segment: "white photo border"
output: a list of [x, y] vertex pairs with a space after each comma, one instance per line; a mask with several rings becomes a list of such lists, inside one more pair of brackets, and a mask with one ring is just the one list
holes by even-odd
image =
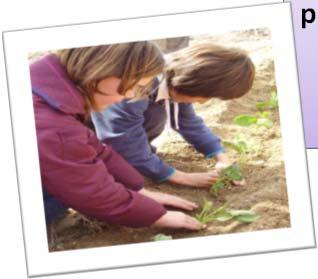
[[[132, 266], [218, 257], [316, 247], [313, 225], [309, 186], [298, 81], [291, 16], [290, 4], [285, 3], [241, 8], [140, 18], [78, 25], [43, 28], [30, 30], [5, 32], [4, 41], [12, 120], [13, 127], [21, 209], [28, 271], [28, 276], [34, 276]], [[290, 228], [182, 239], [167, 241], [121, 245], [50, 253], [48, 248], [41, 187], [41, 183], [28, 61], [28, 54], [35, 51], [42, 51], [66, 48], [107, 44], [132, 41], [157, 39], [182, 36], [212, 34], [263, 27], [271, 28], [282, 135], [283, 153], [285, 164], [291, 222]]]

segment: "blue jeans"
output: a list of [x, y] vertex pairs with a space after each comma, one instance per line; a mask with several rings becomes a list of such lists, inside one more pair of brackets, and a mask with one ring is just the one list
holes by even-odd
[[52, 223], [56, 218], [60, 216], [67, 211], [68, 208], [65, 206], [58, 200], [50, 194], [43, 188], [43, 196], [45, 213], [46, 223], [48, 225]]

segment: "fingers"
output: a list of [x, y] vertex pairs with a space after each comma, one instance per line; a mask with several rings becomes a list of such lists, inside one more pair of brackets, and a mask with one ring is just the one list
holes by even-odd
[[218, 179], [219, 175], [216, 171], [212, 172], [207, 173], [208, 178], [209, 180], [209, 182], [214, 182]]
[[224, 169], [227, 167], [229, 167], [231, 164], [227, 162], [217, 162], [215, 166], [216, 171], [219, 173]]
[[217, 180], [218, 176], [217, 172], [210, 172], [206, 173], [190, 173], [189, 176], [189, 185], [199, 187], [208, 187], [210, 186]]
[[233, 184], [236, 186], [245, 186], [246, 185], [246, 181], [244, 178], [243, 180], [237, 181], [233, 181]]
[[202, 224], [194, 218], [185, 214], [181, 212], [175, 211], [167, 211], [164, 215], [157, 220], [152, 226], [155, 227], [162, 227], [179, 229], [182, 228], [192, 230], [200, 230], [205, 228], [207, 226]]
[[216, 171], [209, 171], [208, 174], [212, 175], [210, 176], [217, 179], [219, 176], [219, 175], [218, 171], [214, 170]]
[[200, 223], [200, 222], [193, 218], [189, 216], [185, 215], [185, 218], [184, 223], [182, 227], [186, 229], [193, 230], [200, 230], [206, 227], [207, 226]]
[[178, 208], [186, 210], [191, 211], [198, 208], [198, 205], [195, 203], [179, 197], [167, 194], [165, 198], [164, 204], [167, 205], [173, 206]]

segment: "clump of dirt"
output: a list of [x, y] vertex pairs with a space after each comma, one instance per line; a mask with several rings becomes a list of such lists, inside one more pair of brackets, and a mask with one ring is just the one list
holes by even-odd
[[[258, 216], [257, 220], [251, 223], [241, 223], [237, 221], [229, 221], [222, 223], [214, 221], [209, 224], [207, 229], [197, 232], [182, 230], [144, 228], [136, 229], [110, 225], [83, 217], [78, 213], [71, 211], [49, 228], [50, 239], [49, 244], [50, 251], [96, 247], [152, 241], [154, 236], [159, 233], [170, 235], [175, 239], [220, 234], [263, 230], [290, 227], [290, 221], [284, 163], [283, 159], [279, 115], [279, 109], [270, 110], [270, 117], [273, 122], [272, 128], [258, 127], [241, 127], [233, 124], [233, 117], [242, 114], [257, 114], [256, 101], [269, 99], [272, 91], [276, 91], [275, 82], [275, 72], [269, 29], [256, 29], [239, 32], [233, 32], [216, 36], [200, 36], [191, 38], [190, 44], [206, 41], [234, 47], [241, 47], [249, 52], [256, 66], [257, 73], [254, 85], [250, 93], [238, 100], [226, 101], [213, 100], [203, 105], [195, 105], [196, 112], [214, 132], [224, 140], [230, 141], [237, 137], [244, 138], [248, 144], [248, 151], [244, 156], [228, 148], [227, 152], [232, 161], [239, 163], [248, 185], [241, 187], [234, 186], [226, 190], [217, 198], [211, 196], [208, 189], [197, 188], [175, 185], [166, 182], [158, 185], [147, 179], [145, 188], [174, 194], [201, 204], [204, 199], [211, 200], [216, 206], [220, 206], [226, 201], [230, 208], [241, 209], [252, 209]], [[206, 160], [177, 134], [164, 134], [155, 141], [159, 156], [175, 168], [188, 172], [198, 172], [212, 170], [215, 163], [213, 159]], [[196, 210], [193, 215], [200, 211]]]

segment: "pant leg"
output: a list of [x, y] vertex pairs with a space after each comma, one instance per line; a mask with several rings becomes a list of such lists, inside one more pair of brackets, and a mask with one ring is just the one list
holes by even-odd
[[65, 206], [63, 204], [50, 194], [43, 188], [43, 196], [45, 213], [46, 223], [48, 225], [52, 223], [56, 218], [60, 216], [67, 211], [68, 208]]
[[146, 132], [148, 137], [149, 143], [161, 134], [164, 129], [167, 117], [166, 114], [164, 106], [162, 103], [155, 102], [150, 104], [148, 108], [144, 113], [144, 121], [143, 126]]

